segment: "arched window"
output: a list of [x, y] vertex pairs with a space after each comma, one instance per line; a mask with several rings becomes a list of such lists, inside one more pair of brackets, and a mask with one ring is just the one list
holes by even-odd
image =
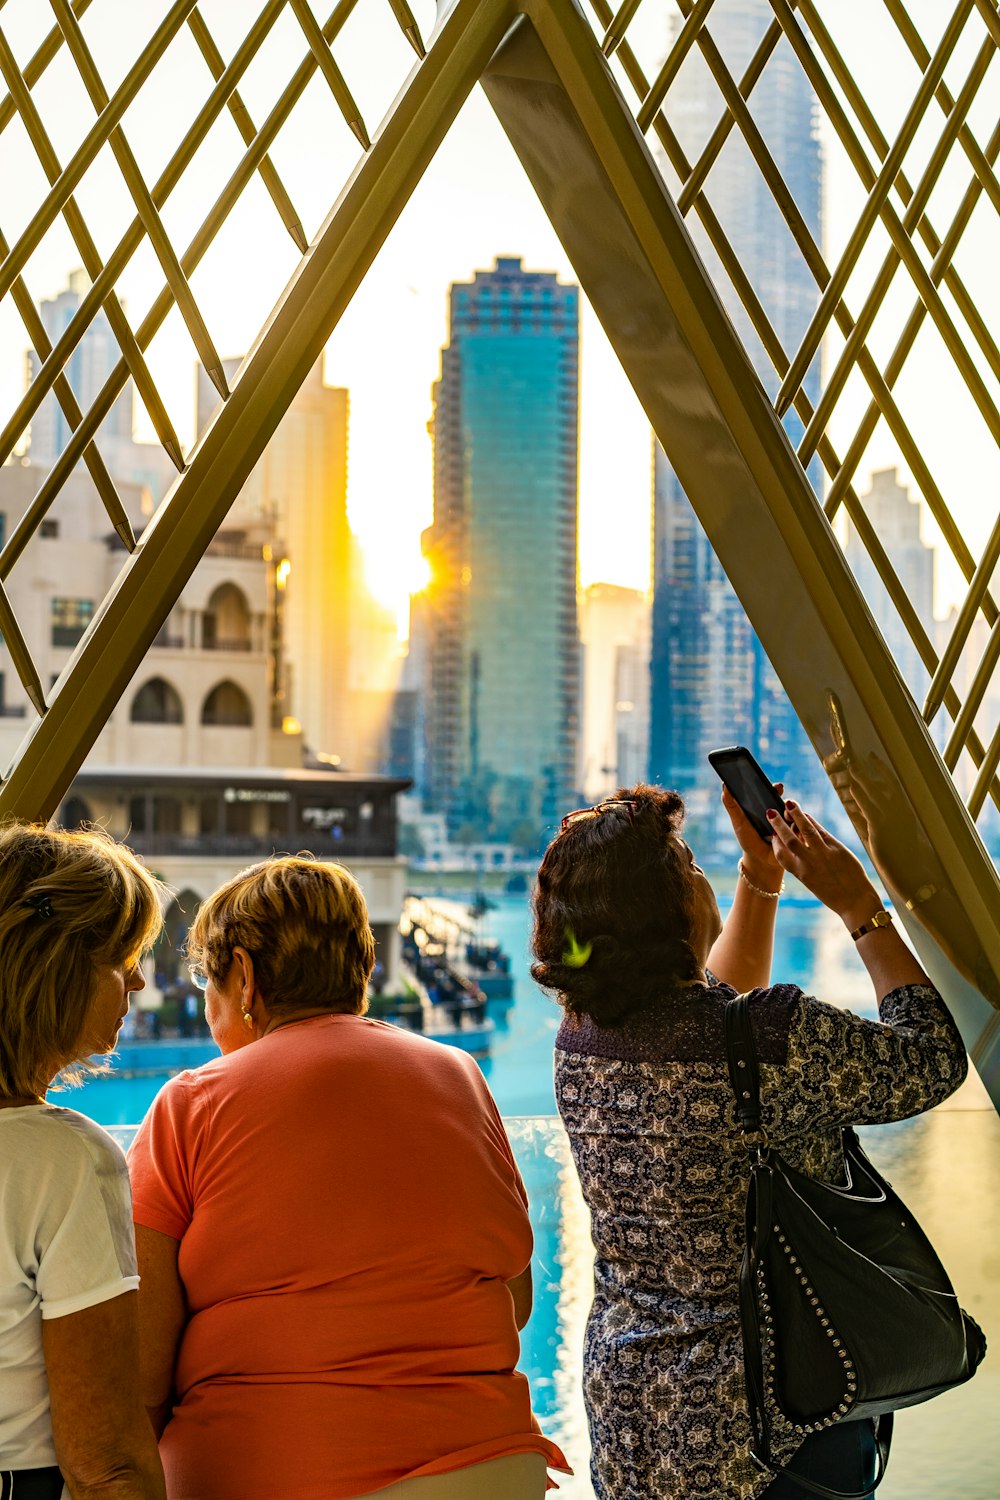
[[62, 827], [71, 831], [92, 823], [92, 812], [88, 803], [79, 796], [71, 795], [63, 805], [61, 821]]
[[204, 649], [228, 651], [248, 651], [251, 647], [251, 614], [244, 594], [235, 584], [228, 582], [218, 586], [211, 595], [203, 618], [202, 641]]
[[152, 797], [152, 829], [153, 833], [177, 835], [182, 831], [182, 804], [179, 797], [167, 794], [157, 794]]
[[218, 684], [206, 697], [202, 710], [201, 721], [203, 725], [230, 726], [251, 726], [253, 722], [251, 703], [245, 692], [234, 682], [227, 680]]
[[183, 709], [180, 697], [171, 684], [161, 677], [154, 677], [144, 684], [136, 694], [132, 702], [130, 717], [133, 723], [179, 724], [183, 722]]
[[189, 889], [185, 889], [171, 901], [164, 914], [164, 925], [154, 950], [157, 981], [164, 987], [186, 981], [188, 967], [182, 956], [190, 925], [201, 903], [201, 896]]

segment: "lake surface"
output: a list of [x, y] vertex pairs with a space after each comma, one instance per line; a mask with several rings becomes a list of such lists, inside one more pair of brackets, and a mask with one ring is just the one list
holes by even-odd
[[[982, 1325], [994, 1352], [969, 1386], [898, 1415], [889, 1473], [877, 1494], [881, 1500], [998, 1500], [1000, 1489], [1000, 1245], [1000, 1120], [973, 1083], [955, 1102], [916, 1120], [864, 1131], [865, 1146], [912, 1209], [942, 1256], [963, 1304]], [[573, 1479], [559, 1479], [564, 1500], [591, 1500], [586, 1425], [579, 1388], [580, 1353], [592, 1282], [588, 1219], [561, 1127], [553, 1120], [552, 1049], [559, 1018], [558, 1006], [538, 990], [528, 975], [529, 914], [526, 897], [502, 897], [486, 928], [511, 955], [516, 1002], [494, 1036], [491, 1056], [482, 1065], [506, 1122], [530, 1196], [536, 1241], [534, 1260], [535, 1308], [522, 1338], [522, 1365], [531, 1380], [534, 1403], [544, 1430], [562, 1446], [577, 1472]], [[874, 1016], [870, 982], [840, 922], [820, 907], [784, 906], [780, 914], [773, 976], [793, 980], [824, 999]], [[167, 1074], [155, 1077], [106, 1076], [57, 1099], [113, 1127], [137, 1124]], [[205, 1058], [205, 1044], [163, 1044], [159, 1055], [174, 1068]]]

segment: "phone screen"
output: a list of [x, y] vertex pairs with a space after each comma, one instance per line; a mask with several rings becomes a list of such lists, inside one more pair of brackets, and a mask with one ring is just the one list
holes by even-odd
[[712, 751], [708, 757], [710, 763], [734, 797], [761, 838], [770, 843], [772, 836], [766, 813], [771, 807], [784, 815], [784, 801], [748, 749], [740, 745]]

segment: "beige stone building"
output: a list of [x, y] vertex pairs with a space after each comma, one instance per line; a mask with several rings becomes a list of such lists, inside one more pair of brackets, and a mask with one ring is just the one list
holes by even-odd
[[[317, 364], [106, 724], [59, 814], [67, 824], [93, 819], [132, 843], [180, 896], [168, 919], [180, 935], [200, 899], [237, 869], [268, 854], [301, 850], [340, 859], [354, 871], [367, 895], [388, 984], [395, 983], [399, 955], [397, 926], [405, 885], [405, 861], [396, 856], [395, 796], [405, 782], [342, 775], [331, 767], [352, 762], [336, 748], [350, 746], [349, 645], [354, 554], [346, 513], [348, 392], [325, 386]], [[123, 547], [83, 466], [72, 475], [10, 578], [8, 596], [47, 694], [58, 690], [59, 678], [126, 558]], [[35, 717], [5, 644], [0, 643], [0, 763], [6, 768]], [[11, 536], [47, 472], [25, 459], [0, 466], [0, 544]], [[137, 535], [153, 511], [149, 488], [119, 480], [120, 497]], [[199, 386], [199, 431], [213, 405]]]

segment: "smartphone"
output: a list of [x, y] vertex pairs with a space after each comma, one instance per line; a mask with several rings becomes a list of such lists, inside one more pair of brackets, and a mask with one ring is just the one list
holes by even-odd
[[733, 746], [711, 751], [708, 756], [709, 762], [733, 796], [760, 837], [769, 843], [772, 836], [766, 813], [768, 809], [776, 809], [781, 816], [785, 811], [784, 801], [749, 750], [742, 746]]

